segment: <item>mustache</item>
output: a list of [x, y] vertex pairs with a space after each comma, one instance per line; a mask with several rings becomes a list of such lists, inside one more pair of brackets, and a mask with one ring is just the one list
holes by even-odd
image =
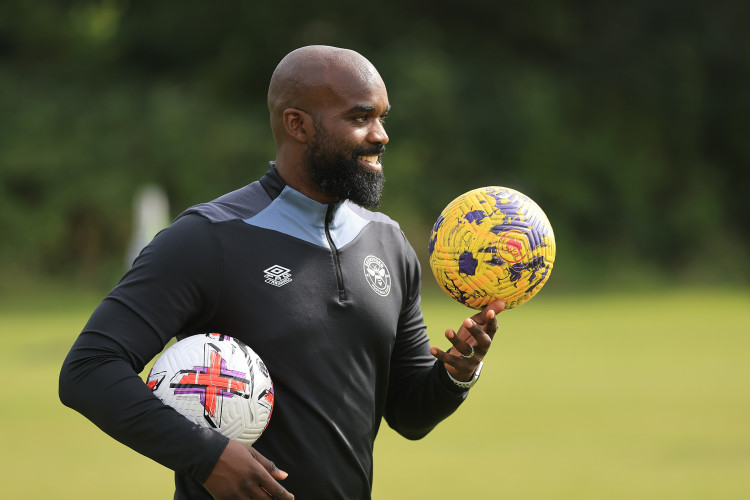
[[355, 148], [353, 156], [355, 157], [360, 156], [381, 155], [385, 154], [386, 146], [381, 144], [382, 145], [377, 145], [370, 148], [361, 147]]

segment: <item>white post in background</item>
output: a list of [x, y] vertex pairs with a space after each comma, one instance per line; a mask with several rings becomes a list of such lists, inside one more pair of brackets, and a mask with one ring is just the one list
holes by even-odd
[[142, 250], [160, 230], [164, 229], [170, 223], [168, 201], [165, 191], [156, 185], [146, 185], [137, 191], [133, 203], [133, 230], [131, 240], [126, 253], [125, 260], [126, 269], [129, 269]]

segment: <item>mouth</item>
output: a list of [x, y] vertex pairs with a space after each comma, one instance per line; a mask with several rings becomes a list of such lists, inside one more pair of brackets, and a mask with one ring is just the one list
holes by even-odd
[[357, 158], [371, 169], [378, 171], [382, 170], [381, 155], [361, 155]]

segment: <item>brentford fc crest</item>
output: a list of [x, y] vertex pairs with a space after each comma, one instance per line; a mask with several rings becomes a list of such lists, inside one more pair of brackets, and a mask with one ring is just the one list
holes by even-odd
[[377, 257], [371, 255], [364, 258], [364, 274], [369, 285], [378, 294], [384, 297], [389, 294], [391, 287], [391, 277], [388, 269], [382, 260]]

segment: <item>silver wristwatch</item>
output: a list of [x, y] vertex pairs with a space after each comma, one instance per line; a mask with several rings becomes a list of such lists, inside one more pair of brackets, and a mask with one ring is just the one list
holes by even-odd
[[457, 380], [450, 375], [450, 373], [447, 373], [452, 382], [457, 386], [464, 389], [468, 389], [472, 387], [478, 380], [483, 366], [483, 362], [480, 362], [475, 371], [472, 377], [469, 381], [461, 381]]

